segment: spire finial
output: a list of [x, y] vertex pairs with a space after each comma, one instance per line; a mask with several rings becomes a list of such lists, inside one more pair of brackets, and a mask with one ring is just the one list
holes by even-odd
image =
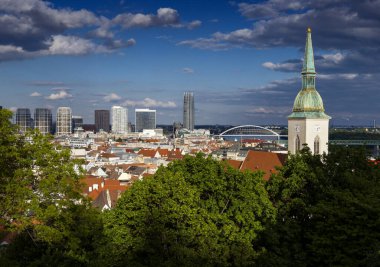
[[307, 29], [308, 34], [309, 33], [311, 33], [311, 28], [309, 26]]

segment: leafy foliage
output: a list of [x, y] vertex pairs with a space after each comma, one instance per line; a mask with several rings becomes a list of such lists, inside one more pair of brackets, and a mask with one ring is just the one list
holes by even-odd
[[[0, 172], [0, 225], [4, 226], [6, 231], [14, 231], [18, 233], [18, 237], [15, 243], [2, 253], [0, 263], [10, 261], [21, 266], [34, 265], [39, 266], [44, 262], [50, 266], [59, 261], [78, 264], [88, 262], [88, 251], [94, 250], [92, 246], [92, 240], [102, 227], [101, 221], [96, 211], [91, 209], [89, 203], [81, 196], [81, 171], [79, 167], [81, 162], [71, 159], [69, 150], [59, 149], [51, 143], [51, 136], [44, 136], [36, 131], [31, 131], [24, 134], [19, 134], [17, 126], [11, 124], [10, 119], [12, 115], [9, 110], [0, 110]], [[20, 258], [20, 247], [23, 252]]]
[[115, 209], [101, 214], [91, 206], [80, 194], [81, 171], [78, 167], [80, 162], [70, 159], [69, 151], [56, 148], [50, 138], [33, 131], [23, 134], [10, 122], [11, 112], [0, 109], [0, 225], [18, 233], [16, 240], [5, 249], [0, 249], [0, 266], [244, 266], [380, 266], [380, 167], [368, 161], [365, 149], [350, 149], [343, 147], [331, 147], [328, 155], [312, 155], [307, 147], [295, 155], [291, 155], [284, 167], [266, 183], [260, 172], [240, 172], [210, 158], [186, 156], [183, 161], [175, 161], [166, 168], [160, 168], [154, 176], [137, 182], [123, 194]]
[[380, 259], [380, 168], [368, 162], [366, 153], [364, 149], [348, 149], [344, 147], [332, 147], [329, 154], [322, 157], [311, 155], [307, 148], [303, 150], [301, 154], [291, 156], [284, 168], [268, 182], [267, 187], [271, 199], [278, 210], [277, 223], [267, 229], [265, 242], [269, 252], [262, 259], [262, 265], [269, 266], [377, 266]]
[[134, 266], [144, 265], [155, 266], [252, 265], [264, 249], [255, 243], [257, 236], [264, 228], [266, 222], [274, 219], [275, 211], [272, 206], [265, 191], [263, 179], [260, 173], [239, 172], [209, 158], [205, 159], [201, 154], [196, 157], [186, 157], [181, 161], [177, 161], [171, 164], [166, 168], [160, 168], [154, 177], [138, 182], [121, 197], [116, 208], [107, 214], [106, 231], [108, 238], [108, 252], [114, 253], [112, 257], [114, 266], [123, 266], [127, 264]]

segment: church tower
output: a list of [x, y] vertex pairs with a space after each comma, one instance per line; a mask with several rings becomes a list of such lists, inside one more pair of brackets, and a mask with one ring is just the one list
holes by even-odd
[[308, 27], [306, 41], [304, 61], [302, 71], [302, 88], [296, 96], [293, 107], [293, 112], [288, 117], [288, 149], [291, 154], [294, 154], [303, 148], [303, 144], [307, 144], [313, 154], [321, 154], [328, 152], [328, 145], [329, 121], [331, 117], [325, 114], [323, 102], [321, 97], [315, 87], [315, 81], [316, 75], [314, 63], [314, 59], [311, 36], [311, 29]]

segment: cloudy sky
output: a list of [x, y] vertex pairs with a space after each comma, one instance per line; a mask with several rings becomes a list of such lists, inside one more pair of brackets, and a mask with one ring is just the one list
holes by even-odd
[[37, 107], [49, 107], [55, 112], [58, 106], [71, 106], [73, 114], [83, 116], [85, 123], [94, 123], [94, 109], [109, 109], [114, 104], [128, 107], [130, 120], [134, 121], [134, 109], [148, 107], [157, 110], [158, 123], [168, 124], [174, 121], [182, 121], [183, 92], [194, 91], [196, 111], [196, 124], [286, 124], [296, 95], [301, 85], [300, 74], [307, 27], [311, 26], [317, 74], [317, 89], [322, 96], [327, 114], [333, 117], [332, 124], [337, 125], [370, 125], [375, 118], [380, 124], [380, 0], [271, 0], [267, 1], [179, 0], [59, 0], [53, 1], [31, 0], [0, 0], [0, 105], [8, 108], [27, 107], [33, 110]]

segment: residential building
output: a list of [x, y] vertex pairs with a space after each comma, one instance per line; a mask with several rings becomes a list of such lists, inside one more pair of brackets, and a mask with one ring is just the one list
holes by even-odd
[[135, 131], [137, 132], [141, 132], [145, 129], [155, 129], [156, 127], [156, 110], [144, 109], [136, 109], [135, 112]]
[[128, 133], [128, 109], [120, 106], [114, 106], [111, 108], [112, 124], [112, 132], [121, 134]]
[[110, 111], [108, 110], [95, 110], [95, 124], [96, 132], [102, 131], [109, 132], [110, 130]]
[[184, 95], [183, 114], [183, 127], [190, 130], [194, 130], [194, 97], [193, 92], [185, 92]]
[[50, 109], [46, 108], [36, 108], [34, 114], [34, 128], [39, 130], [41, 134], [48, 134], [52, 133], [52, 113]]
[[70, 135], [72, 132], [72, 112], [70, 107], [60, 107], [57, 109], [56, 120], [56, 134], [57, 136], [66, 135]]
[[305, 50], [305, 54], [302, 71], [302, 88], [299, 92], [294, 102], [293, 111], [288, 117], [288, 148], [290, 153], [294, 154], [302, 148], [302, 145], [307, 144], [313, 154], [320, 154], [328, 152], [328, 145], [329, 121], [331, 117], [325, 114], [325, 111], [322, 99], [315, 87], [315, 80], [316, 76], [311, 35], [311, 29], [308, 27]]

